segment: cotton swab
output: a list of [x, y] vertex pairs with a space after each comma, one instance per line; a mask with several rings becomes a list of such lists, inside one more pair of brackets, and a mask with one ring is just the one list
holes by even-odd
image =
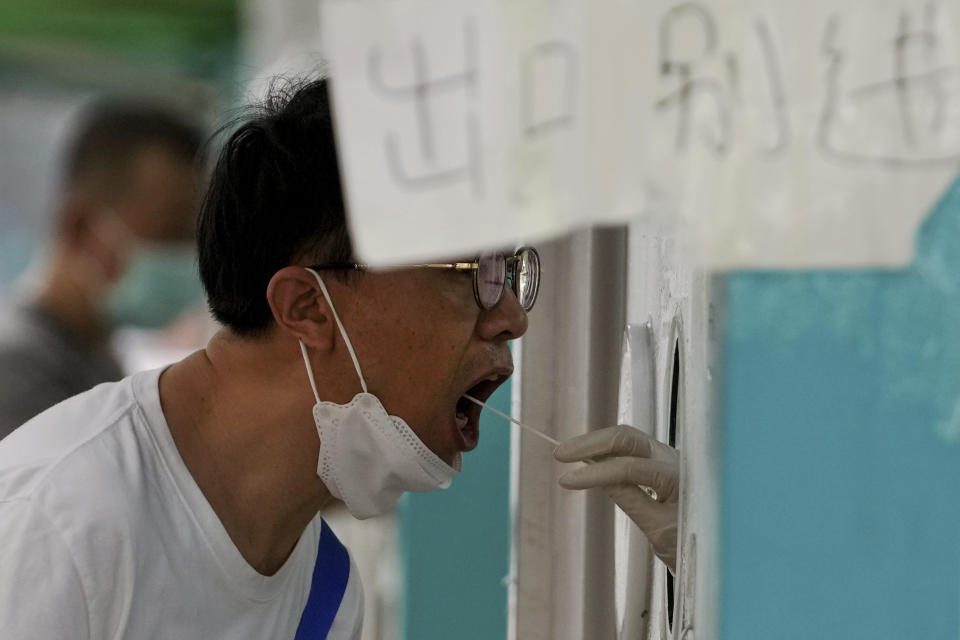
[[[464, 393], [465, 398], [478, 405], [489, 410], [526, 430], [544, 440], [556, 446], [560, 445], [559, 441], [536, 429], [517, 420], [511, 416], [469, 395]], [[655, 501], [658, 500], [657, 492], [653, 488], [643, 485], [637, 485]], [[588, 464], [593, 464], [595, 460], [588, 458], [582, 461]]]
[[510, 421], [531, 433], [548, 442], [556, 446], [560, 445], [559, 441], [538, 430], [519, 421], [507, 414], [465, 393], [463, 397], [474, 403]]

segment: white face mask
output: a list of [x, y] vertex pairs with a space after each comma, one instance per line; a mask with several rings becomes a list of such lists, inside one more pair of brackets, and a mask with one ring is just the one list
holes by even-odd
[[449, 466], [427, 447], [401, 418], [389, 415], [378, 397], [369, 393], [353, 348], [321, 277], [311, 269], [307, 269], [316, 278], [327, 301], [360, 379], [362, 390], [350, 403], [343, 405], [320, 400], [306, 347], [299, 341], [316, 402], [313, 413], [321, 444], [317, 472], [333, 496], [343, 501], [353, 517], [363, 519], [383, 514], [393, 509], [402, 494], [407, 491], [421, 492], [447, 488], [461, 467], [461, 456], [457, 454], [453, 467]]

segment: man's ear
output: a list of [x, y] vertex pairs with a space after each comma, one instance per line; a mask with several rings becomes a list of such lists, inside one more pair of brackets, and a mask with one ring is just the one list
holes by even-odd
[[303, 267], [289, 266], [276, 272], [269, 281], [266, 293], [267, 300], [278, 328], [303, 341], [307, 346], [320, 351], [330, 351], [334, 346], [336, 327], [329, 303], [323, 295], [314, 276]]
[[80, 190], [74, 190], [67, 193], [58, 205], [58, 209], [55, 231], [59, 247], [68, 252], [72, 260], [83, 260], [94, 266], [99, 277], [108, 282], [115, 281], [124, 270], [133, 239], [128, 229], [104, 208], [103, 204]]
[[57, 219], [55, 225], [55, 230], [60, 242], [70, 249], [86, 249], [91, 242], [91, 229], [96, 222], [97, 212], [88, 198], [75, 190], [67, 193], [58, 204]]

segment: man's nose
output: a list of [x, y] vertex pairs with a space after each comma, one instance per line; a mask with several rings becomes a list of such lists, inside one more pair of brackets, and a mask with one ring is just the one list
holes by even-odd
[[521, 337], [526, 331], [528, 326], [528, 320], [527, 313], [520, 304], [511, 288], [506, 287], [503, 296], [498, 304], [490, 309], [481, 311], [477, 326], [477, 332], [480, 337], [487, 340], [502, 339], [510, 340]]

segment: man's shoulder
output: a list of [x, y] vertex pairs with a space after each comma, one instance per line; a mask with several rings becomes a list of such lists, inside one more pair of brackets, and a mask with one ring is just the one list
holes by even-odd
[[133, 387], [136, 375], [114, 383], [102, 384], [57, 404], [31, 419], [0, 442], [0, 500], [35, 499], [39, 491], [89, 495], [92, 489], [107, 491], [122, 489], [120, 483], [125, 467], [130, 463], [123, 458], [136, 453], [138, 434], [139, 406]]
[[[106, 383], [64, 401], [27, 422], [0, 443], [0, 564], [6, 574], [20, 578], [26, 584], [5, 595], [0, 588], [0, 615], [8, 615], [15, 621], [42, 625], [46, 619], [40, 610], [51, 607], [72, 616], [69, 625], [91, 623], [91, 637], [121, 636], [103, 629], [118, 629], [134, 588], [130, 578], [136, 551], [143, 546], [141, 531], [149, 531], [150, 519], [143, 516], [152, 501], [143, 497], [151, 485], [142, 475], [144, 448], [137, 398], [129, 378], [116, 383]], [[73, 631], [55, 637], [75, 637]]]

